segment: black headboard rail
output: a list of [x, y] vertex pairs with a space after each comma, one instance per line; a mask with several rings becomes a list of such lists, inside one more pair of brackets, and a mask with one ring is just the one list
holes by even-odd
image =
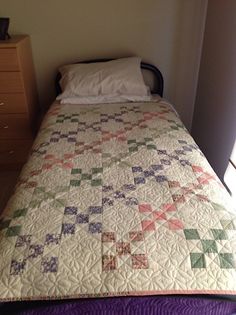
[[[151, 71], [157, 83], [155, 88], [151, 91], [153, 95], [154, 94], [159, 94], [162, 98], [163, 94], [164, 86], [164, 82], [162, 74], [160, 70], [155, 66], [151, 64], [143, 62], [141, 62], [141, 69], [147, 70]], [[60, 83], [61, 75], [59, 71], [56, 76], [55, 81], [56, 95], [58, 95], [62, 92], [61, 90]], [[81, 61], [74, 63], [91, 63], [104, 62], [113, 60], [115, 59], [96, 59], [94, 60]]]

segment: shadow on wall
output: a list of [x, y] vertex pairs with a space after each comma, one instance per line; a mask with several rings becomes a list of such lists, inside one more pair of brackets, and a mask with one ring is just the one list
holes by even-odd
[[188, 128], [191, 124], [198, 61], [200, 57], [198, 51], [201, 25], [204, 25], [204, 15], [200, 14], [206, 5], [206, 1], [166, 0], [148, 0], [144, 1], [130, 0], [105, 0], [95, 1], [71, 0], [69, 3], [61, 0], [39, 1], [27, 1], [23, 11], [21, 2], [17, 0], [1, 0], [1, 14], [11, 17], [10, 33], [25, 33], [31, 36], [32, 45], [41, 105], [47, 108], [55, 97], [53, 80], [58, 66], [80, 60], [100, 58], [111, 58], [134, 55], [139, 55], [146, 61], [157, 65], [163, 73], [165, 80], [165, 97], [175, 104]]
[[224, 1], [218, 0], [209, 0], [208, 7], [202, 55], [194, 116], [192, 132], [193, 136], [214, 169], [222, 181], [224, 181], [224, 177], [236, 139], [236, 92], [235, 88], [236, 84], [236, 39], [235, 35], [236, 23], [236, 0], [228, 0], [226, 6]]

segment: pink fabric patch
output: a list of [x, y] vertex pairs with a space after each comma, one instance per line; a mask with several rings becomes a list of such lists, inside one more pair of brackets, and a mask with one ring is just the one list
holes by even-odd
[[183, 224], [180, 220], [176, 219], [171, 219], [168, 221], [168, 225], [171, 230], [177, 230], [182, 229], [184, 228]]
[[139, 211], [142, 212], [152, 212], [152, 208], [151, 205], [147, 204], [143, 204], [139, 205]]
[[129, 232], [130, 241], [132, 242], [133, 241], [142, 241], [144, 240], [143, 233], [142, 231], [135, 232], [135, 231], [133, 232]]
[[166, 220], [167, 218], [166, 219], [166, 214], [160, 211], [155, 211], [154, 213], [153, 211], [153, 216], [155, 220]]
[[203, 172], [203, 171], [202, 167], [198, 166], [192, 165], [192, 168], [194, 172]]
[[174, 211], [176, 211], [177, 210], [175, 205], [173, 204], [167, 203], [169, 204], [165, 204], [162, 206], [162, 210], [165, 211], [169, 212]]
[[133, 255], [132, 256], [132, 268], [135, 269], [147, 269], [148, 267], [148, 263], [147, 258], [145, 254], [135, 254]]
[[142, 229], [145, 231], [151, 231], [155, 230], [155, 225], [153, 221], [149, 220], [145, 220], [141, 222], [142, 226]]
[[53, 159], [54, 157], [54, 155], [50, 154], [47, 155], [43, 158], [46, 159]]

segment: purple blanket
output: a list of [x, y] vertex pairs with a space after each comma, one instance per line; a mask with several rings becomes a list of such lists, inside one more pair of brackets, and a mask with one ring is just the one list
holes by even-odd
[[163, 315], [168, 314], [172, 315], [189, 314], [193, 315], [198, 314], [217, 315], [236, 314], [236, 302], [229, 301], [210, 298], [209, 299], [196, 297], [170, 296], [155, 296], [151, 297], [138, 297], [91, 299], [87, 299], [62, 301], [52, 301], [20, 302], [0, 303], [0, 314], [43, 315], [61, 315], [67, 314], [80, 315], [84, 314], [91, 315], [119, 315], [123, 314], [128, 315], [135, 314], [139, 315], [143, 314], [154, 315], [162, 314]]

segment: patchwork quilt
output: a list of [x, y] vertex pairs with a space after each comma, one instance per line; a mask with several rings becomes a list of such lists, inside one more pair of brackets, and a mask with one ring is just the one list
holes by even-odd
[[197, 146], [168, 103], [161, 101], [157, 103], [142, 103], [108, 104], [83, 106], [54, 104], [47, 114], [33, 147], [30, 158], [23, 170], [14, 193], [1, 217], [0, 226], [0, 300], [45, 299], [137, 295], [201, 293], [236, 294], [236, 212], [227, 193]]

